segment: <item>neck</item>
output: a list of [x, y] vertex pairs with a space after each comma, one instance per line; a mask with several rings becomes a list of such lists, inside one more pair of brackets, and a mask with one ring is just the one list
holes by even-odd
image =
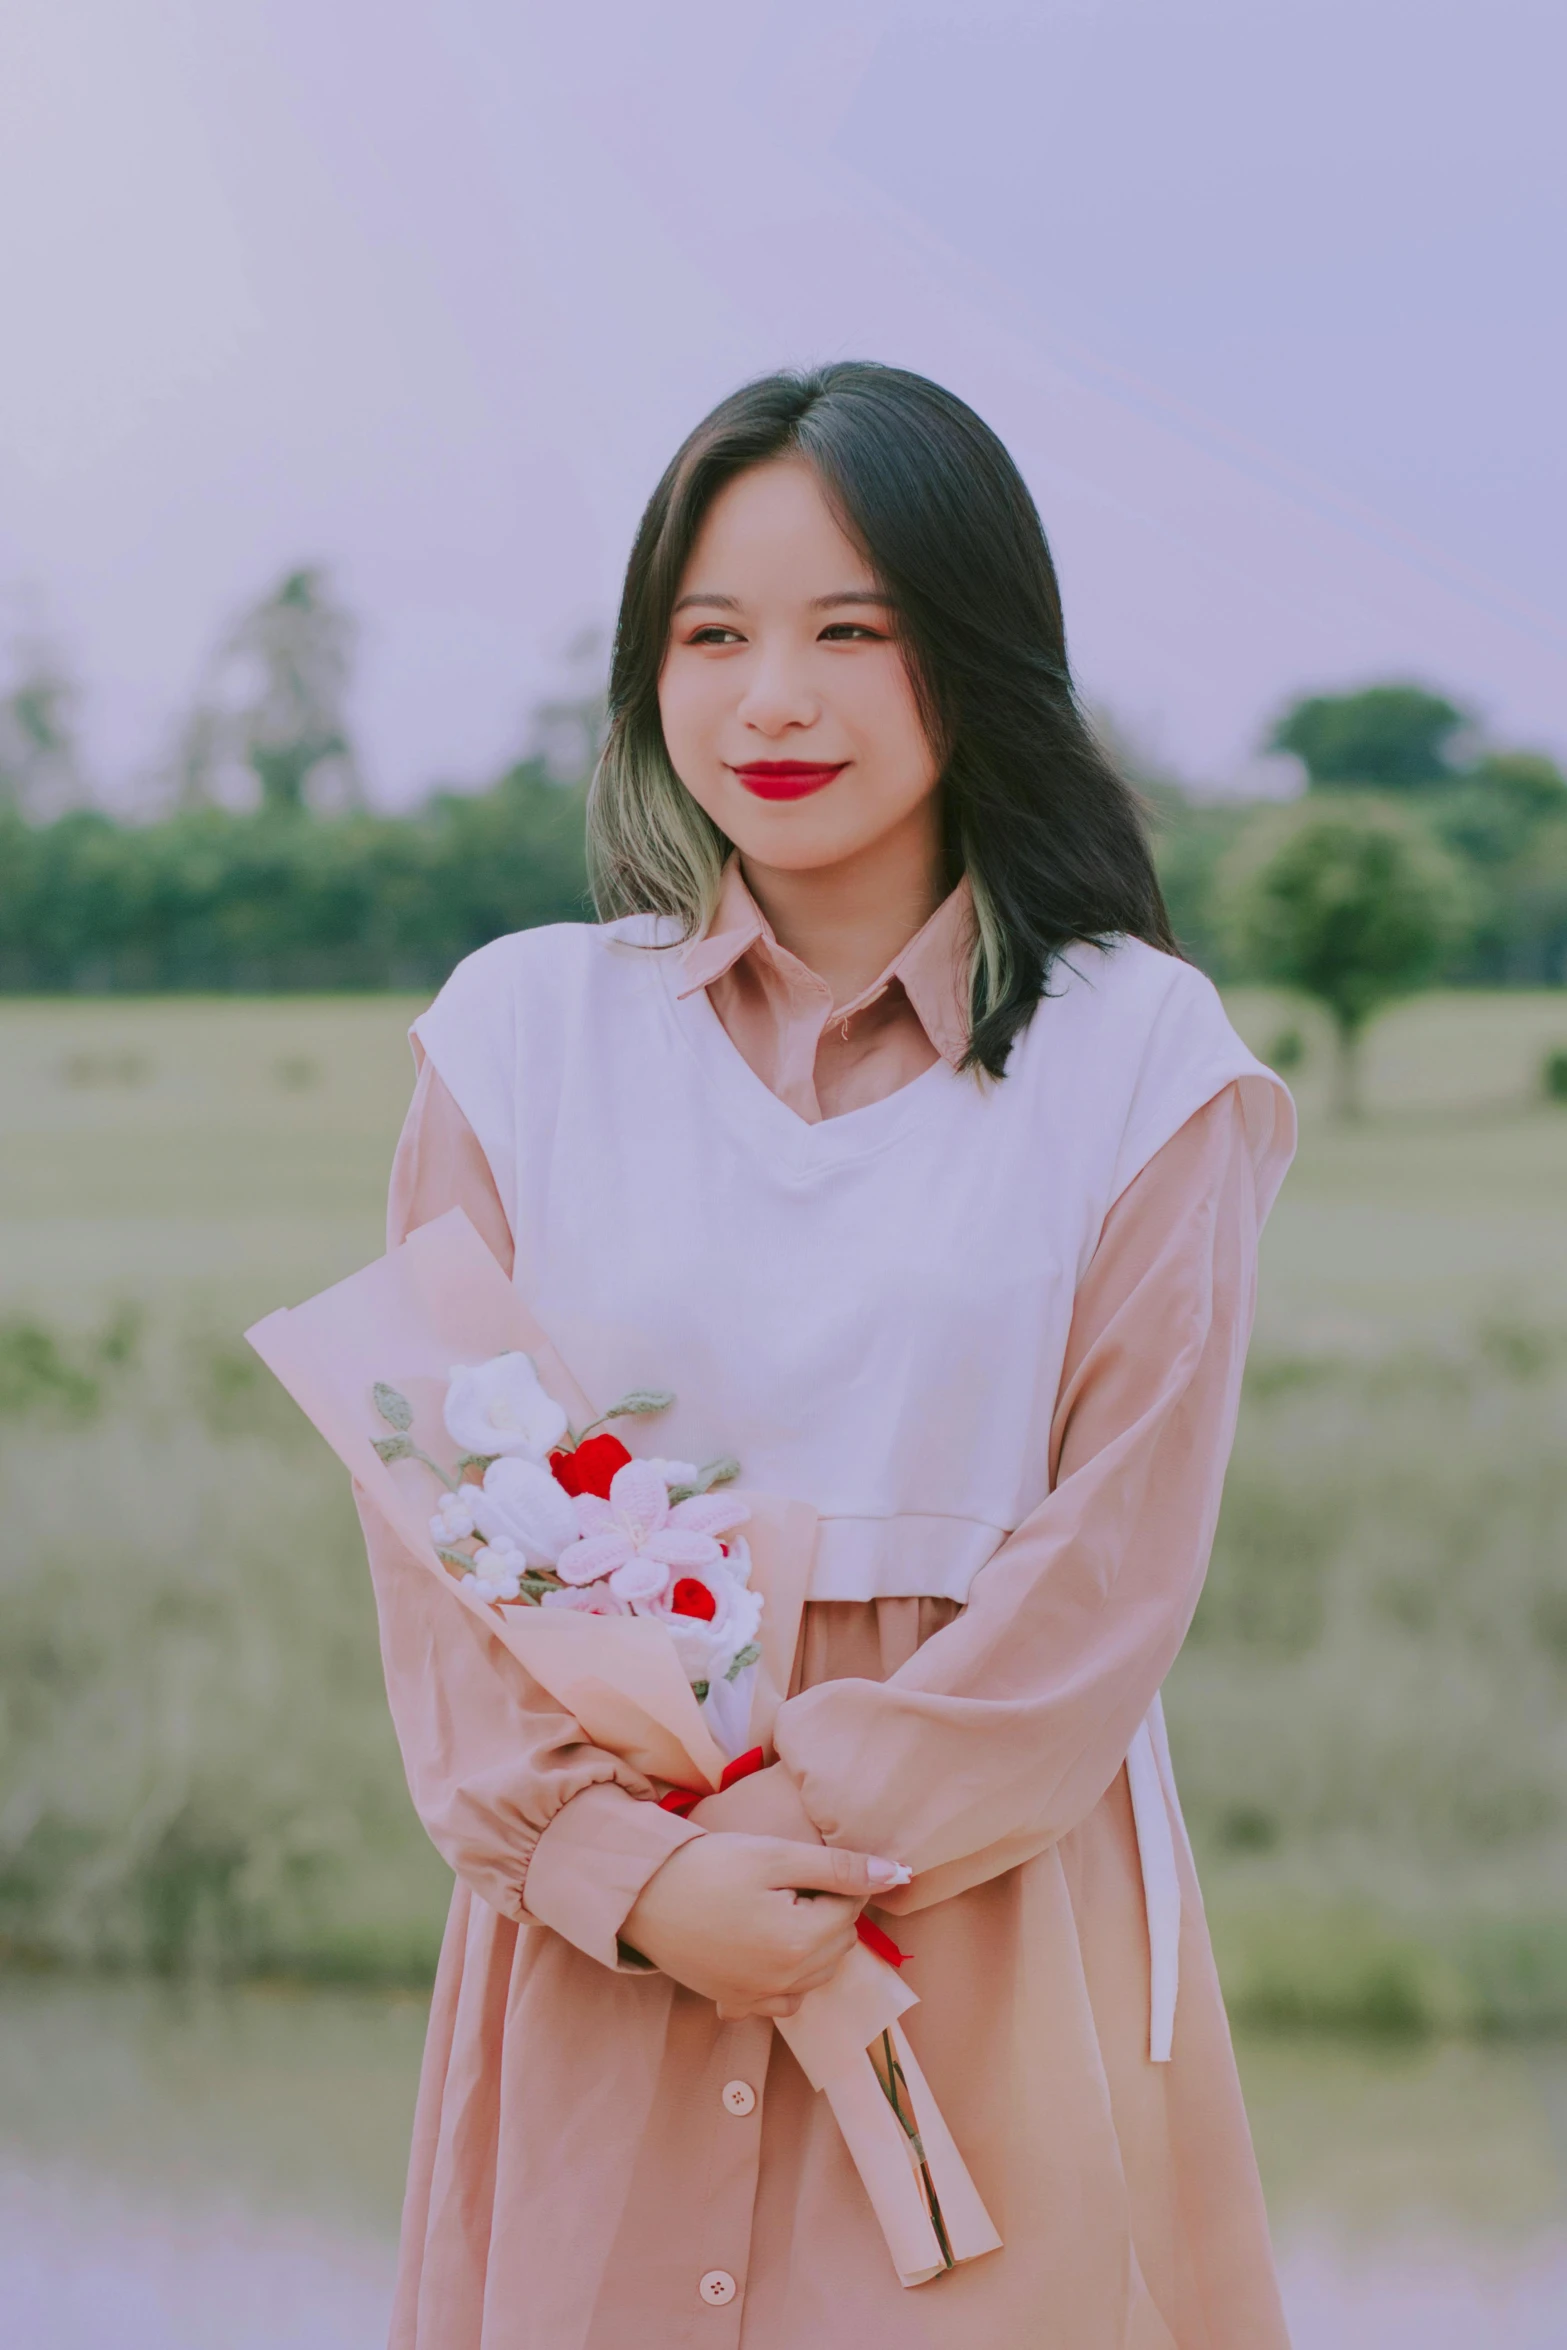
[[945, 894], [939, 828], [933, 795], [890, 832], [848, 858], [826, 867], [796, 871], [741, 858], [744, 878], [780, 944], [828, 983], [834, 1004], [849, 1002], [871, 984], [932, 915]]

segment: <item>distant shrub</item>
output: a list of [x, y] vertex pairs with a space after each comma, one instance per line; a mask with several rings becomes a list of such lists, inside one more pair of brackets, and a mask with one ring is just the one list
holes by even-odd
[[[36, 827], [0, 810], [0, 989], [15, 991], [268, 991], [437, 987], [459, 959], [501, 933], [583, 916], [587, 909], [582, 791], [551, 783], [541, 765], [528, 763], [479, 795], [440, 794], [415, 816], [393, 817], [358, 811], [325, 818], [296, 807], [243, 814], [202, 807], [153, 824], [125, 825], [86, 809]], [[137, 1085], [150, 1073], [133, 1055], [80, 1054], [64, 1074], [76, 1086]]]
[[138, 1308], [128, 1306], [117, 1311], [96, 1336], [85, 1339], [65, 1339], [28, 1315], [13, 1315], [0, 1320], [0, 1421], [41, 1414], [68, 1424], [82, 1424], [96, 1415], [103, 1402], [106, 1382], [134, 1360], [141, 1332], [142, 1317]]
[[1329, 2031], [1410, 2040], [1475, 2022], [1475, 1999], [1455, 1967], [1414, 1934], [1400, 1931], [1369, 1906], [1329, 1902], [1309, 1904], [1285, 1900], [1272, 1911], [1215, 1916], [1214, 1928], [1229, 2010], [1236, 2023], [1276, 2031]]
[[1546, 1053], [1541, 1070], [1541, 1090], [1547, 1101], [1567, 1104], [1567, 1047], [1558, 1047]]

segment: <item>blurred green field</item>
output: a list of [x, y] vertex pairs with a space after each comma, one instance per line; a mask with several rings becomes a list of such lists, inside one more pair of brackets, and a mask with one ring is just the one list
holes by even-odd
[[[106, 1297], [207, 1298], [236, 1316], [305, 1294], [379, 1248], [388, 1159], [412, 1082], [406, 1031], [422, 1000], [379, 996], [268, 1000], [126, 999], [0, 1003], [0, 1299], [71, 1320], [92, 1315]], [[1392, 1012], [1371, 1034], [1367, 1085], [1376, 1112], [1359, 1131], [1333, 1130], [1320, 1116], [1329, 1041], [1310, 1013], [1264, 991], [1247, 989], [1229, 999], [1240, 1030], [1259, 1051], [1293, 1028], [1307, 1051], [1292, 1080], [1303, 1110], [1303, 1147], [1267, 1236], [1259, 1329], [1265, 1345], [1309, 1349], [1375, 1346], [1508, 1312], [1567, 1318], [1567, 1115], [1540, 1102], [1538, 1076], [1547, 1049], [1567, 1046], [1567, 993], [1439, 994]]]
[[[417, 1976], [432, 1959], [445, 1878], [410, 1816], [387, 1723], [358, 1534], [335, 1465], [238, 1342], [245, 1321], [351, 1270], [379, 1249], [387, 1162], [412, 1078], [404, 1033], [416, 999], [15, 1002], [0, 1009], [0, 1934], [18, 1957]], [[1298, 1006], [1243, 992], [1231, 1010], [1258, 1048], [1299, 1030], [1303, 1149], [1266, 1239], [1258, 1338], [1210, 1588], [1169, 1692], [1172, 1734], [1232, 2004], [1260, 2021], [1404, 2028], [1567, 2024], [1567, 1111], [1539, 1098], [1541, 1058], [1567, 1042], [1567, 995], [1440, 995], [1400, 1009], [1372, 1035], [1366, 1125], [1335, 1131], [1320, 1113], [1327, 1040]]]

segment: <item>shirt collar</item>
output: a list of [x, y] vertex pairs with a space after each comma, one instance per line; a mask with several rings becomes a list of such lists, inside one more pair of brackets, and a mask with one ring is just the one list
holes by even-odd
[[[832, 1016], [846, 1019], [879, 997], [894, 980], [899, 982], [935, 1051], [956, 1069], [969, 1045], [968, 981], [973, 938], [972, 898], [966, 875], [879, 975], [851, 1004], [832, 1008]], [[678, 992], [682, 998], [714, 984], [748, 954], [767, 959], [783, 975], [824, 984], [779, 943], [743, 877], [738, 855], [726, 862], [717, 905], [703, 932], [680, 950], [684, 976]]]

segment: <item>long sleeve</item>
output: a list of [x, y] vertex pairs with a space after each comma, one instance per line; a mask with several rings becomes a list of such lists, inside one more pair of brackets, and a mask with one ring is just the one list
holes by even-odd
[[[360, 1506], [378, 1607], [387, 1689], [413, 1800], [430, 1837], [454, 1871], [497, 1910], [515, 1919], [526, 1912], [607, 1965], [615, 1967], [618, 1929], [662, 1861], [700, 1830], [657, 1808], [649, 1783], [625, 1763], [596, 1747], [464, 1608], [454, 1604], [361, 1495]], [[461, 1206], [503, 1265], [510, 1269], [513, 1240], [491, 1171], [471, 1130], [430, 1063], [424, 1062], [394, 1163], [388, 1222], [388, 1246], [450, 1207]]]
[[828, 1842], [898, 1858], [916, 1870], [916, 1883], [888, 1907], [919, 1908], [1030, 1858], [1081, 1822], [1110, 1784], [1186, 1633], [1207, 1567], [1253, 1313], [1258, 1218], [1253, 1163], [1236, 1090], [1220, 1093], [1160, 1150], [1114, 1206], [1079, 1291], [1051, 1441], [1052, 1491], [976, 1577], [967, 1608], [886, 1681], [835, 1679], [788, 1700], [773, 1733], [782, 1767], [701, 1807], [706, 1825], [803, 1833], [802, 1814]]

